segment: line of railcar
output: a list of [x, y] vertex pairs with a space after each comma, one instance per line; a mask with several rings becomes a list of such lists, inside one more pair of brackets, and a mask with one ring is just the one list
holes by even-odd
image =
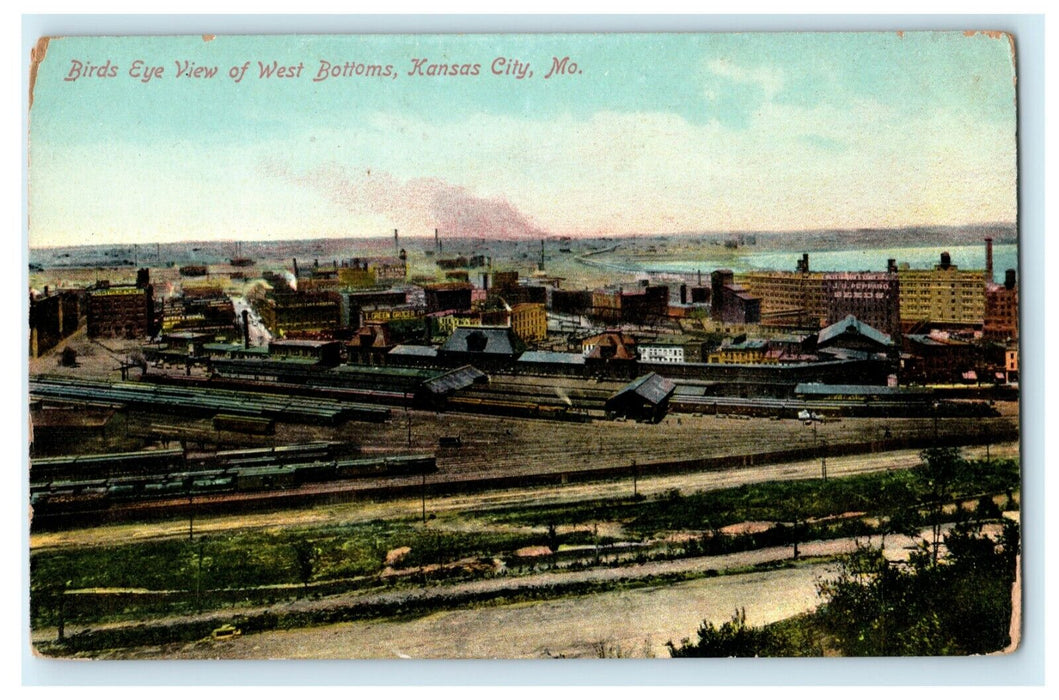
[[73, 455], [31, 459], [30, 482], [60, 480], [80, 480], [129, 476], [163, 475], [168, 473], [245, 466], [278, 465], [349, 457], [357, 452], [356, 446], [341, 442], [318, 441], [314, 442], [255, 448], [245, 448], [207, 453], [186, 454], [180, 448], [172, 448], [121, 453]]
[[321, 397], [304, 397], [214, 388], [206, 386], [173, 386], [148, 382], [111, 382], [48, 376], [32, 377], [29, 384], [30, 394], [39, 398], [81, 401], [103, 401], [128, 405], [142, 410], [183, 415], [200, 415], [211, 416], [219, 414], [264, 418], [282, 421], [314, 424], [337, 425], [347, 420], [374, 422], [384, 422], [391, 416], [388, 408]]
[[37, 513], [44, 515], [54, 512], [75, 512], [83, 510], [100, 510], [116, 503], [178, 497], [244, 492], [296, 489], [309, 484], [358, 478], [413, 475], [436, 472], [437, 468], [435, 455], [421, 454], [304, 462], [285, 464], [244, 464], [222, 468], [86, 479], [57, 479], [30, 483], [31, 504]]
[[585, 420], [584, 414], [571, 410], [567, 405], [553, 405], [530, 401], [517, 401], [456, 395], [447, 399], [445, 403], [445, 409], [466, 412], [527, 418], [538, 418], [556, 420], [580, 421]]

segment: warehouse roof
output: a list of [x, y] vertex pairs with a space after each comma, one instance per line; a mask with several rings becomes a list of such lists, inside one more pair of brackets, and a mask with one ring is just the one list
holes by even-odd
[[862, 322], [852, 315], [847, 315], [845, 318], [821, 330], [818, 336], [818, 344], [824, 344], [832, 341], [842, 335], [847, 334], [859, 335], [881, 345], [888, 346], [893, 344], [890, 336]]
[[585, 359], [583, 355], [578, 353], [571, 353], [548, 351], [526, 351], [519, 357], [518, 362], [563, 364], [584, 365]]
[[423, 389], [433, 395], [448, 395], [474, 384], [487, 382], [488, 378], [486, 374], [469, 365], [465, 365], [444, 374], [426, 381], [422, 385]]
[[388, 352], [389, 355], [427, 357], [433, 358], [437, 356], [437, 349], [431, 346], [413, 345], [398, 345]]
[[670, 380], [652, 372], [638, 378], [615, 393], [609, 400], [613, 400], [624, 395], [633, 394], [653, 404], [660, 404], [671, 396], [675, 390], [675, 384]]
[[447, 352], [472, 353], [486, 355], [502, 355], [513, 356], [515, 352], [510, 329], [505, 327], [484, 327], [457, 327], [440, 349], [441, 352]]
[[865, 385], [806, 383], [799, 383], [795, 389], [795, 394], [806, 395], [900, 395], [904, 396], [915, 395], [932, 395], [932, 390], [920, 387], [895, 387], [879, 385]]

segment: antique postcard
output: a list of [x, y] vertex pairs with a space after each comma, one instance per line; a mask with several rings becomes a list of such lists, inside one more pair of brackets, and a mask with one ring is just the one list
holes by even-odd
[[28, 203], [30, 618], [32, 648], [42, 657], [108, 659], [438, 659], [888, 656], [961, 656], [1012, 652], [1020, 643], [1019, 235], [1014, 35], [999, 32], [911, 31], [842, 33], [205, 35], [40, 38], [30, 65]]

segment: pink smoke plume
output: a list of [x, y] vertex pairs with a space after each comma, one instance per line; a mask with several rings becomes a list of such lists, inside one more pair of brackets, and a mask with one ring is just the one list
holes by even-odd
[[504, 197], [485, 198], [475, 195], [465, 187], [452, 184], [438, 178], [416, 178], [403, 182], [388, 173], [370, 170], [354, 175], [336, 164], [328, 164], [304, 173], [296, 173], [280, 163], [270, 162], [262, 166], [267, 174], [323, 193], [333, 202], [353, 213], [369, 213], [387, 215], [400, 228], [430, 230], [438, 228], [450, 235], [461, 237], [496, 238], [539, 237], [546, 234]]

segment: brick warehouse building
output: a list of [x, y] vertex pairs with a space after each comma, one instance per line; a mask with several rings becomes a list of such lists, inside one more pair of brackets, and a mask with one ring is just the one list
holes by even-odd
[[895, 339], [900, 338], [901, 324], [899, 286], [897, 275], [891, 272], [881, 273], [864, 272], [858, 273], [836, 273], [825, 274], [823, 281], [823, 290], [827, 312], [826, 320], [829, 326], [849, 316], [854, 316], [861, 321]]
[[98, 282], [96, 288], [88, 291], [87, 330], [89, 337], [139, 338], [152, 336], [155, 332], [153, 287], [149, 284], [149, 272], [145, 269], [140, 269], [137, 275], [137, 283], [133, 285], [111, 285], [105, 281]]

